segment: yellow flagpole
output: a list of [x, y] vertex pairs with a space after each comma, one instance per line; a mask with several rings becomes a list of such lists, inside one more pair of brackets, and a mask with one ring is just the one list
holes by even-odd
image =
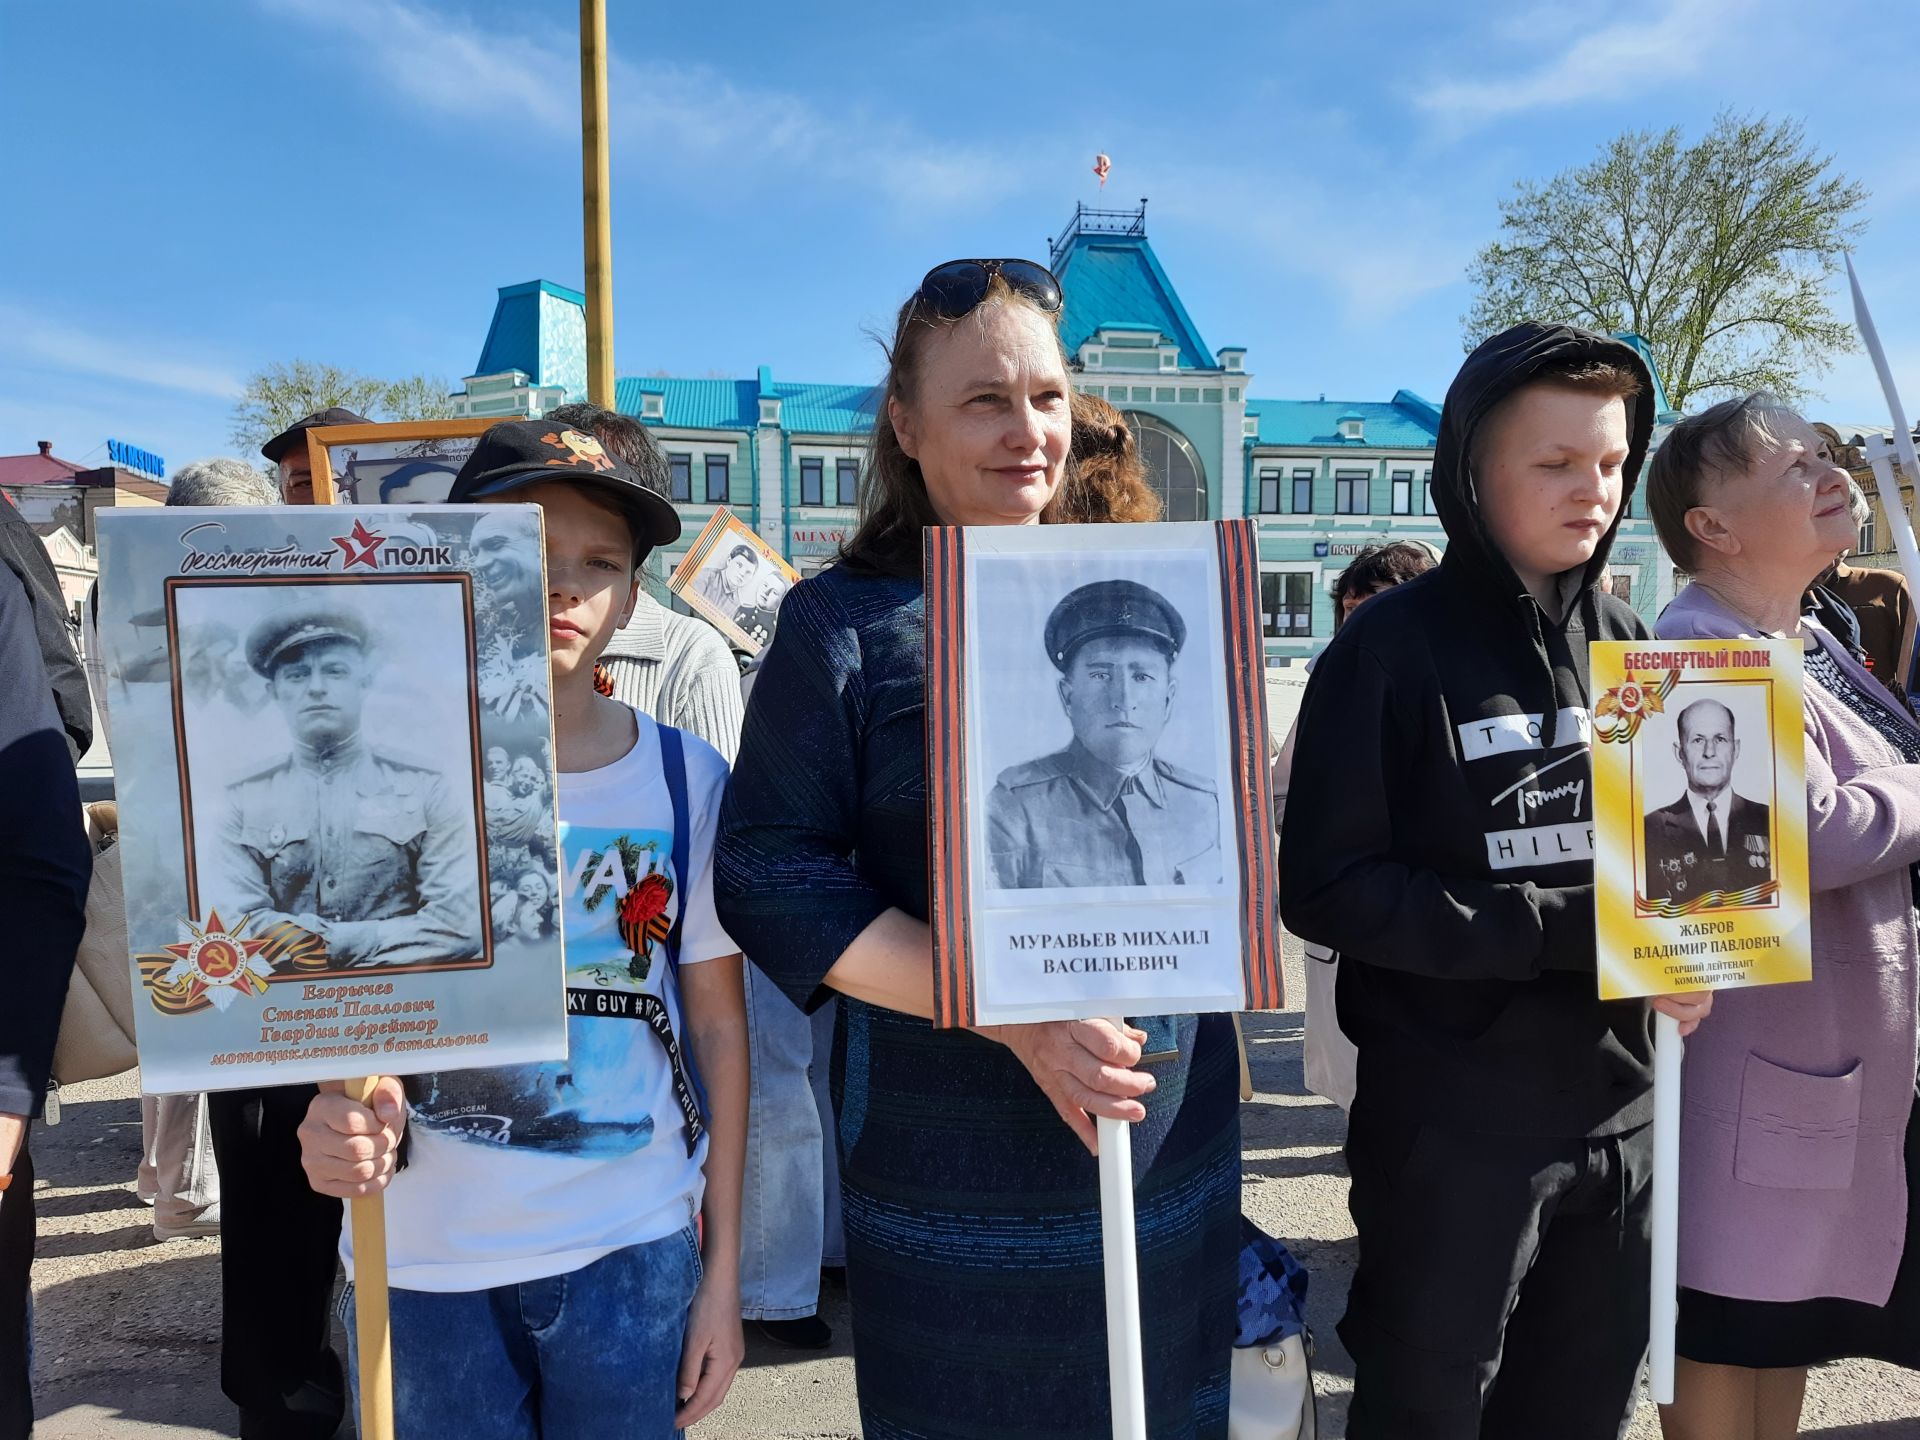
[[611, 288], [610, 179], [606, 77], [606, 33], [605, 0], [581, 0], [580, 15], [584, 225], [588, 395], [591, 403], [610, 409], [614, 407], [613, 316]]
[[[392, 1388], [392, 1357], [383, 1194], [351, 1200], [350, 1205], [354, 1258], [354, 1297], [360, 1403], [359, 1440], [395, 1440]], [[346, 1081], [346, 1093], [354, 1100], [371, 1106], [377, 1075]]]

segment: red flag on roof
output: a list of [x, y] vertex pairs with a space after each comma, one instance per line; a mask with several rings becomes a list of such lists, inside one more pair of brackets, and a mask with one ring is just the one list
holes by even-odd
[[1103, 152], [1096, 156], [1092, 171], [1098, 178], [1102, 189], [1103, 189], [1111, 169], [1111, 162], [1109, 156]]

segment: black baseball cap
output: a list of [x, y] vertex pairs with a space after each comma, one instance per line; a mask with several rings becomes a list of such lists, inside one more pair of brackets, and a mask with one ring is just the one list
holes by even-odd
[[486, 430], [454, 480], [448, 498], [453, 504], [498, 499], [517, 489], [552, 480], [563, 479], [592, 486], [617, 503], [629, 518], [637, 544], [650, 550], [677, 540], [682, 532], [680, 518], [672, 503], [644, 483], [633, 469], [606, 451], [599, 440], [583, 430], [546, 421], [518, 420], [499, 423]]
[[317, 411], [303, 418], [262, 445], [261, 453], [266, 460], [276, 464], [297, 443], [304, 444], [305, 432], [311, 428], [332, 426], [361, 425], [373, 423], [365, 417], [345, 408], [336, 406]]

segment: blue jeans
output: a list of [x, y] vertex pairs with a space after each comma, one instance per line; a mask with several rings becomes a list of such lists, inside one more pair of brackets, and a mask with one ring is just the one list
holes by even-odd
[[[696, 1232], [691, 1225], [660, 1240], [625, 1248], [569, 1274], [477, 1291], [446, 1293], [391, 1289], [395, 1433], [409, 1440], [598, 1440], [602, 1437], [660, 1440], [676, 1435], [677, 1380], [688, 1309], [702, 1273]], [[341, 1300], [358, 1400], [358, 1343], [349, 1284]]]
[[747, 965], [746, 1003], [751, 1054], [749, 1116], [743, 1190], [741, 1287], [743, 1319], [780, 1320], [814, 1315], [817, 1308], [825, 1219], [824, 1149], [832, 1140], [831, 1112], [819, 1109], [809, 1070], [817, 1068], [824, 1079], [831, 1048], [831, 1006], [825, 1007], [827, 1044], [816, 1048], [816, 1027], [757, 966]]

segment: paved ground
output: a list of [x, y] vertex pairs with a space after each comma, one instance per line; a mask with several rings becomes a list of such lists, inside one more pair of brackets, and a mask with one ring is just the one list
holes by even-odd
[[[218, 1240], [152, 1242], [148, 1215], [132, 1195], [140, 1121], [132, 1076], [69, 1091], [64, 1124], [36, 1134], [42, 1236], [35, 1278], [38, 1332], [37, 1381], [42, 1440], [93, 1440], [108, 1437], [223, 1437], [234, 1435], [232, 1411], [218, 1391]], [[1257, 1095], [1244, 1110], [1246, 1212], [1292, 1247], [1313, 1273], [1308, 1312], [1317, 1337], [1322, 1437], [1342, 1436], [1352, 1368], [1334, 1332], [1354, 1263], [1353, 1232], [1345, 1207], [1341, 1112], [1301, 1091], [1301, 1015], [1296, 1011], [1248, 1017], [1247, 1031]], [[842, 1439], [859, 1435], [843, 1295], [829, 1290], [823, 1311], [843, 1342], [826, 1356], [804, 1359], [755, 1343], [726, 1407], [694, 1433], [697, 1440]], [[1829, 1440], [1920, 1440], [1920, 1376], [1864, 1362], [1820, 1369], [1811, 1386], [1803, 1433]], [[1298, 696], [1298, 668], [1270, 683], [1276, 729], [1289, 722]], [[1660, 1433], [1650, 1405], [1641, 1405], [1632, 1440], [1653, 1440]], [[1300, 994], [1298, 946], [1289, 942], [1289, 994]]]

